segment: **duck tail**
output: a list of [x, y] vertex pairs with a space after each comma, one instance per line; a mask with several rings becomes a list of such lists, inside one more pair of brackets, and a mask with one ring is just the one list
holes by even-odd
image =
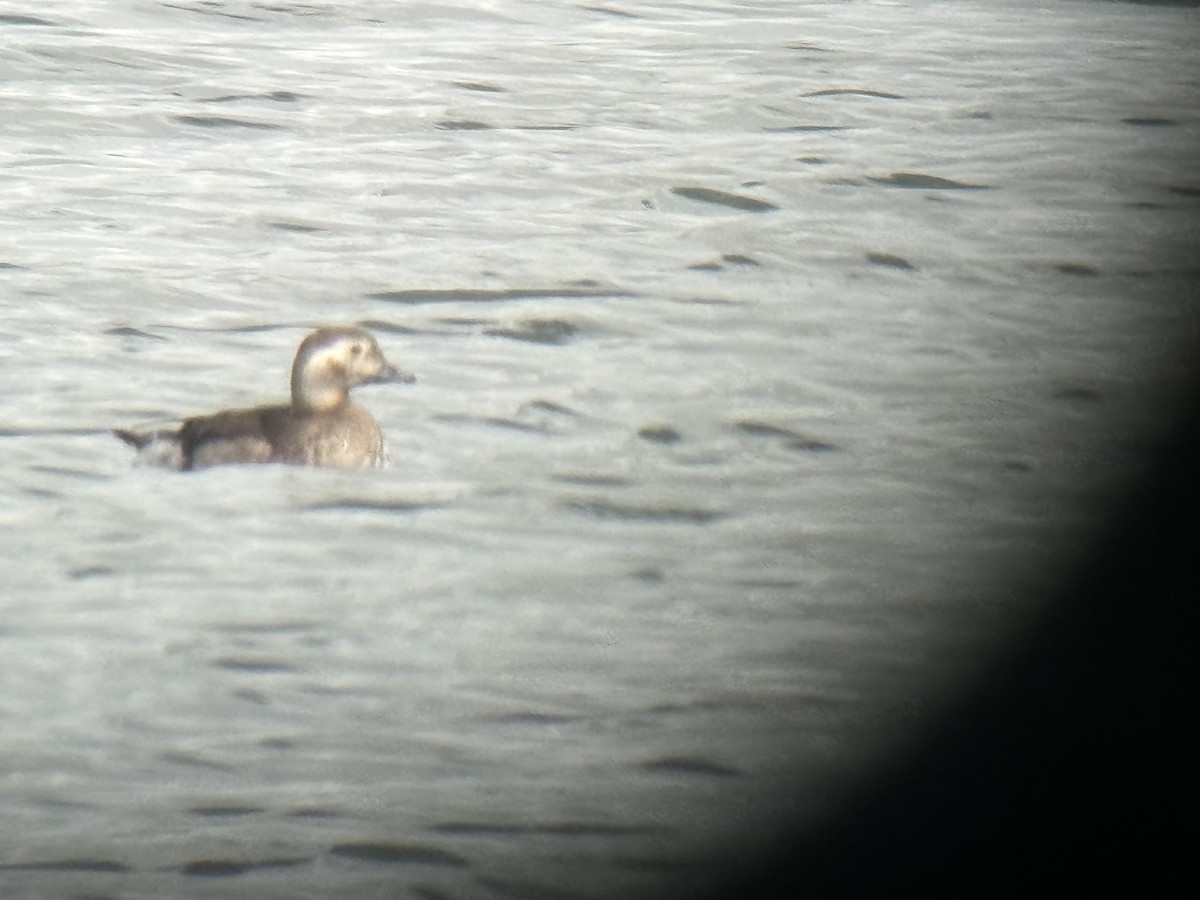
[[153, 439], [154, 435], [146, 433], [139, 433], [124, 429], [113, 429], [112, 432], [116, 437], [138, 450], [145, 448]]

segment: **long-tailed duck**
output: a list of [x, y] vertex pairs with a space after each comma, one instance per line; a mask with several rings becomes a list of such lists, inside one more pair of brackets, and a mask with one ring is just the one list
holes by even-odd
[[341, 467], [381, 466], [386, 458], [382, 432], [373, 415], [350, 399], [349, 390], [360, 384], [382, 382], [412, 382], [416, 378], [389, 365], [372, 335], [358, 327], [326, 326], [310, 334], [300, 343], [291, 372], [291, 403], [230, 410], [186, 418], [178, 429], [158, 432], [137, 432], [115, 428], [115, 435], [138, 450], [142, 461], [183, 471], [223, 464], [274, 462], [301, 465]]

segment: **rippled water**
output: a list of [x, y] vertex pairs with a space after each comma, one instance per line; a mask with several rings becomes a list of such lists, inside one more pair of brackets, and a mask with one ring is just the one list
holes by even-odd
[[[852, 778], [895, 754], [1040, 604], [1046, 585], [1080, 553], [1121, 484], [1144, 467], [1194, 315], [1199, 83], [1196, 10], [1107, 3], [422, 3], [72, 2], [0, 10], [0, 228], [0, 479], [6, 551], [0, 564], [0, 884], [6, 897], [602, 897], [697, 887], [784, 822], [814, 822]], [[419, 382], [359, 391], [389, 435], [393, 465], [381, 473], [238, 466], [183, 475], [136, 467], [107, 429], [281, 398], [294, 345], [319, 322], [362, 322]]]

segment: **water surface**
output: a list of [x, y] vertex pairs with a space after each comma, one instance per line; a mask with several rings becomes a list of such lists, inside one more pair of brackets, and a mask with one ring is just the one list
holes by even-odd
[[[1101, 526], [1112, 499], [1144, 469], [1195, 328], [1198, 88], [1195, 10], [1114, 3], [421, 3], [71, 2], [1, 14], [0, 371], [0, 522], [5, 527], [0, 628], [0, 882], [7, 897], [606, 897], [695, 888], [786, 823], [816, 822], [854, 779], [902, 751], [991, 653], [1002, 653]], [[238, 466], [183, 475], [136, 467], [108, 430], [282, 397], [296, 343], [320, 322], [360, 322], [419, 382], [359, 392], [388, 432], [393, 465], [381, 473]]]

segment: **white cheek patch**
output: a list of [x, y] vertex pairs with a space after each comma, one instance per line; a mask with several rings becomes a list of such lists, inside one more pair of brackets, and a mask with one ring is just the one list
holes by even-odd
[[339, 342], [331, 345], [326, 345], [319, 348], [310, 356], [305, 365], [305, 371], [316, 374], [335, 371], [344, 367], [343, 355]]

